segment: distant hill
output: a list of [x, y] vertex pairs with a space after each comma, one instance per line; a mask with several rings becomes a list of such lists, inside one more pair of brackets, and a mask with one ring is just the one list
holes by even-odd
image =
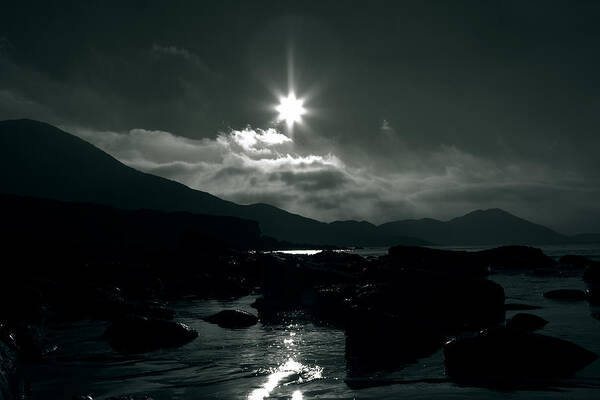
[[66, 257], [66, 252], [107, 257], [117, 254], [134, 254], [136, 249], [150, 257], [154, 253], [167, 252], [182, 248], [199, 249], [234, 248], [249, 249], [262, 247], [262, 238], [257, 222], [233, 217], [192, 214], [188, 212], [166, 212], [155, 210], [126, 210], [103, 205], [80, 203], [71, 203], [54, 200], [5, 194], [0, 194], [0, 217], [3, 229], [0, 235], [5, 250], [10, 252], [16, 248], [26, 249], [21, 256], [39, 252], [47, 253], [56, 251]]
[[588, 233], [586, 234], [578, 234], [571, 237], [572, 241], [575, 243], [600, 243], [600, 233]]
[[490, 209], [486, 210], [477, 210], [460, 217], [455, 218], [448, 221], [441, 221], [433, 219], [407, 220], [391, 222], [379, 226], [380, 230], [389, 235], [393, 234], [417, 236], [431, 242], [444, 245], [530, 244], [542, 244], [565, 243], [572, 241], [572, 239], [543, 226], [525, 220], [500, 209]]
[[31, 120], [10, 120], [0, 122], [0, 192], [75, 202], [104, 204], [125, 209], [151, 209], [167, 211], [183, 211], [200, 214], [232, 216], [257, 221], [263, 234], [282, 240], [298, 243], [324, 244], [344, 246], [351, 245], [367, 246], [401, 244], [412, 245], [427, 244], [422, 240], [395, 234], [383, 235], [373, 226], [364, 230], [365, 224], [352, 222], [328, 224], [288, 212], [266, 204], [239, 205], [170, 180], [138, 171], [123, 164], [111, 156], [87, 142], [48, 124]]
[[11, 120], [0, 122], [0, 192], [75, 202], [94, 203], [135, 210], [142, 209], [169, 211], [181, 211], [199, 214], [230, 216], [257, 221], [263, 235], [294, 243], [309, 243], [317, 245], [359, 246], [422, 245], [433, 244], [452, 245], [533, 244], [567, 243], [576, 241], [591, 242], [599, 241], [600, 235], [583, 235], [568, 237], [543, 226], [525, 220], [500, 209], [478, 210], [448, 221], [441, 221], [430, 218], [389, 222], [378, 226], [364, 221], [340, 221], [325, 223], [288, 212], [266, 204], [240, 205], [167, 179], [141, 172], [129, 167], [87, 142], [48, 124], [31, 120]]

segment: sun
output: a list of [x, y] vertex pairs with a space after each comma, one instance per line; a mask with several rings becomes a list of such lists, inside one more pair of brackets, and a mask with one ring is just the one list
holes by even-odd
[[288, 127], [291, 128], [293, 127], [294, 123], [298, 123], [302, 122], [302, 116], [306, 113], [306, 109], [303, 107], [304, 101], [303, 99], [298, 99], [292, 91], [287, 97], [280, 97], [280, 104], [276, 108], [276, 110], [279, 114], [278, 121], [286, 121]]

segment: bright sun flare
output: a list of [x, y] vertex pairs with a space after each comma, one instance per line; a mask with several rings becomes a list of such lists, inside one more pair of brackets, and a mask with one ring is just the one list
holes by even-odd
[[280, 104], [275, 108], [279, 114], [278, 119], [280, 121], [286, 121], [287, 125], [291, 128], [294, 123], [300, 123], [302, 120], [302, 116], [307, 112], [303, 106], [304, 101], [301, 99], [297, 99], [293, 92], [286, 97], [280, 97]]

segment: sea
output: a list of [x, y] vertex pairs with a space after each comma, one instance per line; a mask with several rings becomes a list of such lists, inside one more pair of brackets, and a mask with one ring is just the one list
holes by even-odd
[[[74, 395], [90, 395], [97, 400], [127, 394], [151, 396], [154, 400], [195, 399], [238, 399], [251, 400], [274, 399], [308, 400], [313, 399], [600, 399], [600, 358], [574, 376], [544, 390], [499, 391], [455, 384], [446, 379], [442, 351], [401, 369], [379, 372], [373, 378], [382, 384], [354, 391], [346, 383], [345, 336], [342, 330], [315, 325], [300, 313], [293, 314], [279, 324], [258, 324], [247, 329], [230, 330], [205, 322], [202, 318], [224, 309], [234, 308], [256, 312], [250, 305], [257, 296], [248, 296], [233, 300], [184, 300], [170, 305], [177, 310], [177, 319], [200, 332], [197, 339], [179, 348], [162, 350], [134, 356], [115, 353], [101, 337], [108, 324], [98, 321], [83, 321], [55, 326], [49, 330], [50, 337], [59, 347], [59, 351], [48, 362], [27, 366], [33, 400], [72, 399]], [[489, 277], [504, 287], [508, 302], [533, 304], [543, 307], [532, 312], [550, 321], [539, 333], [572, 341], [600, 355], [600, 321], [592, 317], [591, 313], [600, 311], [586, 302], [558, 302], [543, 298], [544, 291], [563, 288], [586, 289], [580, 272], [558, 277], [523, 273], [494, 274]], [[566, 254], [576, 254], [600, 261], [600, 244], [540, 247], [547, 255], [557, 258]], [[386, 254], [386, 248], [364, 248], [350, 251], [366, 257]], [[442, 247], [446, 249], [476, 251], [484, 247]], [[293, 254], [313, 254], [316, 250], [288, 251]], [[514, 312], [507, 312], [507, 317], [513, 316]]]

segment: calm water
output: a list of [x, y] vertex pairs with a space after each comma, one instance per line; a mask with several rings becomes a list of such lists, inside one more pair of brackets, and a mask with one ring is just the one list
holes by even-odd
[[[51, 332], [61, 348], [56, 360], [29, 368], [35, 400], [70, 399], [73, 394], [90, 394], [99, 399], [124, 394], [140, 393], [149, 394], [158, 400], [175, 399], [394, 399], [402, 398], [421, 399], [439, 398], [549, 399], [600, 399], [600, 360], [593, 363], [568, 382], [576, 387], [565, 387], [557, 391], [534, 392], [530, 391], [498, 392], [492, 390], [459, 386], [448, 382], [426, 383], [424, 379], [445, 378], [441, 351], [400, 371], [383, 373], [376, 377], [396, 384], [352, 391], [345, 383], [344, 334], [339, 330], [315, 326], [300, 314], [292, 315], [281, 325], [259, 325], [243, 330], [229, 330], [204, 322], [201, 318], [225, 308], [239, 308], [254, 312], [250, 305], [255, 297], [251, 296], [233, 301], [191, 301], [174, 304], [180, 320], [198, 330], [200, 338], [180, 348], [153, 352], [138, 356], [122, 356], [114, 353], [101, 337], [107, 324], [93, 321], [61, 326]], [[534, 304], [544, 307], [533, 312], [551, 322], [540, 332], [570, 340], [600, 355], [600, 322], [590, 316], [591, 312], [600, 310], [589, 306], [587, 302], [564, 303], [547, 300], [542, 295], [544, 291], [560, 288], [585, 288], [580, 276], [552, 277], [518, 274], [514, 275], [494, 275], [490, 277], [505, 288], [507, 301]], [[600, 246], [544, 247], [546, 254], [556, 257], [566, 253], [587, 255], [599, 259]], [[366, 256], [382, 254], [382, 249], [362, 249], [355, 252]]]

